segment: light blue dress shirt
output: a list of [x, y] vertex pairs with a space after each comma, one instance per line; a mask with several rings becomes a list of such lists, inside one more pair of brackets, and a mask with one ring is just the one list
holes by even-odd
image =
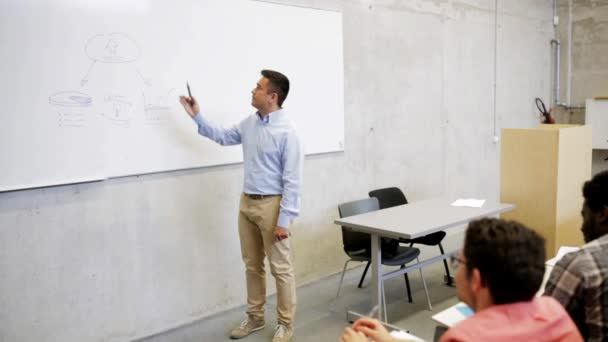
[[282, 195], [277, 226], [288, 228], [293, 218], [299, 215], [300, 201], [300, 190], [302, 177], [303, 157], [302, 147], [294, 126], [281, 109], [265, 116], [255, 113], [246, 118], [238, 124], [226, 129], [206, 120], [199, 112], [193, 119], [198, 124], [198, 133], [222, 145], [231, 145], [242, 144], [244, 161], [244, 185], [243, 192], [249, 194], [274, 195]]

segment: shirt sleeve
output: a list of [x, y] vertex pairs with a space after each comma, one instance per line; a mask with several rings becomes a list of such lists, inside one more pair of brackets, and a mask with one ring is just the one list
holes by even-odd
[[198, 133], [212, 140], [221, 145], [235, 145], [241, 143], [241, 131], [240, 126], [242, 123], [235, 125], [230, 128], [226, 129], [215, 124], [205, 119], [199, 112], [192, 118], [198, 126]]
[[575, 300], [582, 290], [584, 280], [584, 276], [577, 267], [578, 262], [577, 261], [576, 253], [570, 253], [573, 255], [567, 255], [557, 262], [550, 275], [546, 285], [544, 295], [550, 296], [556, 299], [568, 312], [572, 312], [578, 309], [578, 308], [573, 307], [577, 305], [577, 301]]
[[288, 228], [293, 218], [298, 216], [300, 208], [300, 191], [302, 182], [303, 162], [304, 156], [301, 141], [294, 131], [287, 135], [287, 140], [284, 146], [284, 150], [281, 157], [281, 161], [283, 168], [282, 183], [283, 181], [283, 190], [277, 226], [285, 228]]

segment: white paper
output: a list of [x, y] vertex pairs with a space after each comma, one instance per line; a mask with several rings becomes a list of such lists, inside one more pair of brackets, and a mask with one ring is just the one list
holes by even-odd
[[459, 308], [469, 307], [465, 303], [461, 302], [452, 306], [430, 317], [436, 322], [443, 326], [451, 327], [464, 320], [467, 318]]
[[559, 248], [559, 249], [556, 256], [553, 258], [546, 261], [546, 265], [553, 266], [566, 254], [577, 251], [581, 248], [577, 247], [567, 246], [563, 246]]
[[425, 341], [415, 336], [404, 331], [399, 331], [395, 330], [390, 333], [390, 335], [394, 338], [398, 340], [413, 341], [419, 342], [423, 342]]
[[469, 199], [458, 199], [451, 204], [452, 206], [465, 207], [469, 207], [480, 208], [484, 205], [485, 201], [484, 199], [477, 199], [471, 198]]

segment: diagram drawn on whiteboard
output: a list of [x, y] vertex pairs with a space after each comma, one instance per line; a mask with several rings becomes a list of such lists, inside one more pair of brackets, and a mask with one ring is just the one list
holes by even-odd
[[146, 124], [162, 124], [168, 120], [171, 107], [168, 101], [172, 98], [176, 97], [175, 93], [176, 89], [172, 88], [166, 95], [146, 96], [146, 94], [142, 93], [144, 104], [144, 119]]
[[87, 123], [87, 119], [84, 111], [83, 110], [92, 105], [92, 98], [87, 94], [77, 91], [65, 91], [63, 92], [59, 92], [52, 94], [49, 98], [49, 103], [58, 108], [57, 117], [58, 115], [58, 123], [59, 127], [84, 127]]
[[[140, 55], [140, 49], [136, 42], [124, 33], [112, 33], [108, 34], [97, 34], [88, 39], [85, 46], [85, 54], [93, 61], [87, 72], [81, 81], [81, 86], [87, 85], [91, 71], [98, 62], [103, 63], [131, 63], [137, 61]], [[137, 74], [145, 81], [138, 69]]]
[[104, 118], [111, 121], [113, 124], [124, 127], [130, 127], [131, 120], [133, 115], [133, 104], [128, 97], [117, 95], [105, 96], [103, 102], [104, 112], [99, 114]]
[[49, 103], [57, 106], [68, 107], [86, 107], [91, 106], [92, 100], [90, 96], [84, 93], [76, 91], [65, 91], [63, 92], [59, 92], [54, 94], [49, 97]]
[[[135, 64], [140, 58], [142, 54], [138, 43], [128, 35], [124, 33], [107, 33], [103, 34], [94, 34], [85, 42], [84, 53], [92, 62], [81, 79], [79, 91], [59, 91], [49, 95], [49, 103], [56, 108], [60, 127], [83, 127], [91, 115], [95, 114], [104, 119], [116, 127], [127, 128], [132, 127], [133, 120], [139, 120], [146, 124], [163, 124], [168, 121], [171, 109], [170, 96], [175, 96], [173, 88], [168, 91], [159, 91], [153, 87], [152, 82], [144, 76]], [[123, 65], [134, 74], [141, 83], [143, 102], [139, 102], [132, 96], [121, 94], [119, 90], [113, 88], [103, 90], [104, 94], [97, 94], [93, 95], [85, 93], [83, 88], [91, 86], [96, 83], [93, 70], [101, 64], [113, 66]], [[121, 84], [121, 80], [112, 80], [111, 84]], [[97, 77], [108, 77], [106, 72]], [[78, 111], [71, 109], [79, 107]]]

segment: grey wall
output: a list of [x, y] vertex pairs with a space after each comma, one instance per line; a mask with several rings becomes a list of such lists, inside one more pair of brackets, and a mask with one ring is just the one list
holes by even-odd
[[[494, 49], [494, 0], [295, 1], [288, 3], [343, 10], [344, 26], [346, 152], [307, 157], [301, 217], [292, 228], [294, 256], [298, 285], [309, 283], [339, 271], [344, 261], [339, 228], [332, 224], [338, 203], [364, 197], [371, 188], [395, 185], [405, 189], [410, 202], [443, 194], [494, 198], [498, 196], [498, 165], [500, 144], [492, 140], [501, 127], [533, 127], [538, 122], [533, 97], [550, 95], [550, 51], [547, 46], [553, 36], [551, 0], [499, 0], [497, 56]], [[245, 303], [244, 277], [236, 226], [236, 214], [243, 173], [242, 164], [111, 180], [104, 182], [0, 193], [0, 341], [122, 341], [159, 332]], [[495, 59], [497, 79], [496, 118], [493, 99]]]
[[[608, 0], [558, 0], [558, 14], [560, 18], [560, 23], [556, 30], [556, 37], [560, 40], [562, 48], [561, 53], [562, 62], [560, 70], [561, 88], [560, 97], [564, 103], [577, 107], [584, 106], [586, 99], [598, 96], [608, 96]], [[564, 122], [579, 124], [584, 123], [584, 109], [567, 109], [559, 108], [559, 118]], [[608, 155], [607, 150], [594, 150], [593, 157], [593, 173], [608, 169], [608, 161], [603, 161]], [[570, 78], [570, 89], [566, 86]], [[568, 73], [569, 63], [571, 72]], [[568, 52], [570, 46], [571, 54]]]

